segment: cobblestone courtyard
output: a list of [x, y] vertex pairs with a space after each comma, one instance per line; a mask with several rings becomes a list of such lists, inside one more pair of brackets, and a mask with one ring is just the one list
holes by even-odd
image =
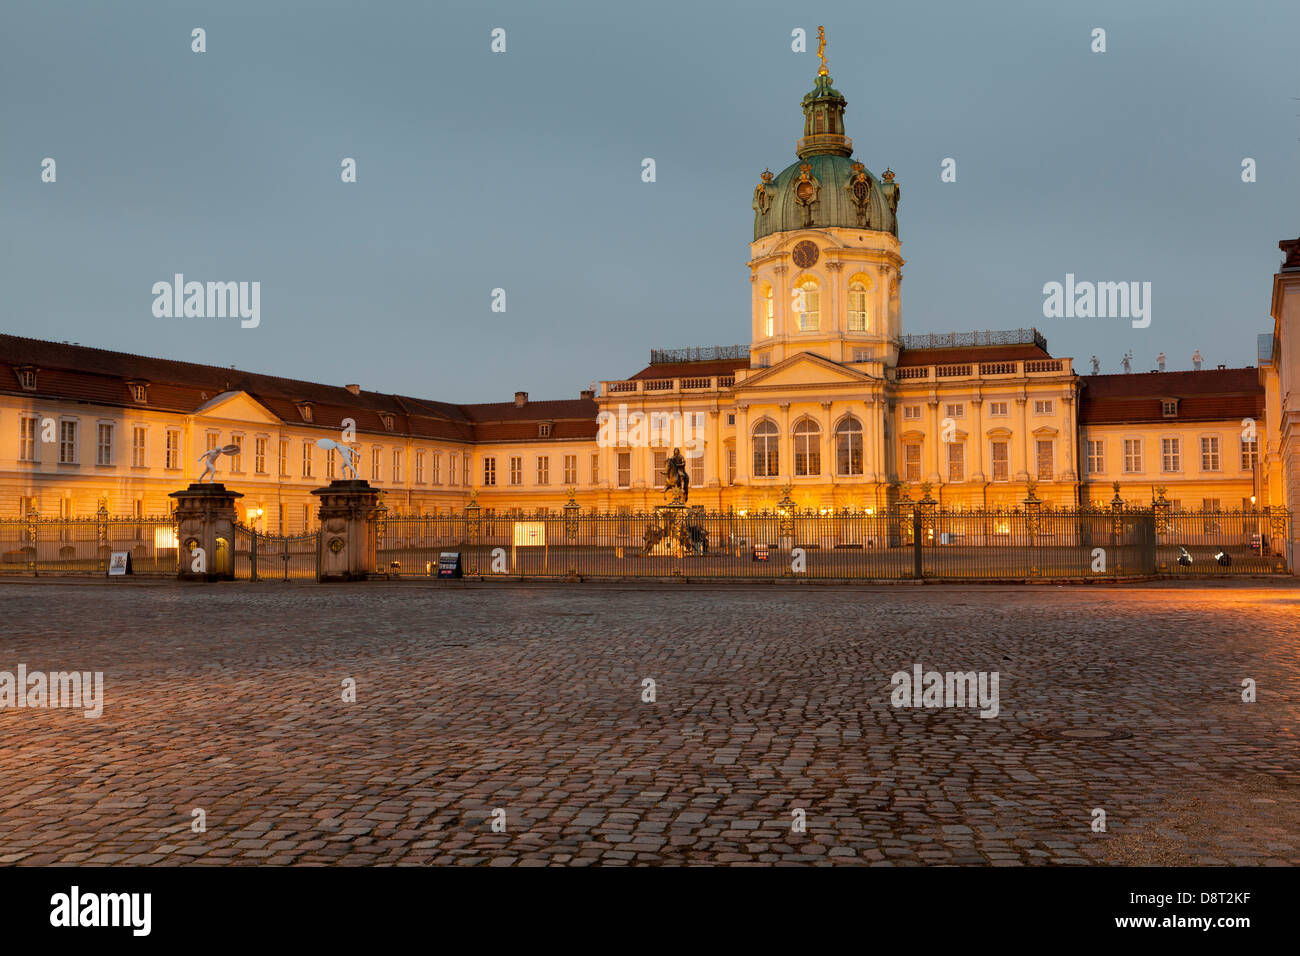
[[[70, 709], [0, 709], [0, 863], [281, 864], [628, 864], [651, 863], [1034, 864], [1149, 863], [1294, 864], [1300, 861], [1300, 592], [1294, 586], [1106, 587], [670, 588], [215, 585], [49, 583], [0, 583], [0, 669], [104, 671], [106, 705], [99, 720]], [[998, 671], [1000, 715], [982, 720], [974, 708], [893, 709], [889, 677], [918, 663], [938, 671]], [[1242, 679], [1258, 682], [1258, 702], [1241, 702]], [[806, 808], [807, 833], [792, 832], [793, 808]], [[1106, 811], [1107, 833], [1092, 832], [1093, 808]], [[342, 701], [344, 679], [356, 679], [356, 703]], [[643, 679], [656, 681], [656, 702], [642, 702]], [[192, 832], [194, 809], [206, 812], [206, 833]], [[492, 832], [495, 809], [504, 810], [506, 833]]]

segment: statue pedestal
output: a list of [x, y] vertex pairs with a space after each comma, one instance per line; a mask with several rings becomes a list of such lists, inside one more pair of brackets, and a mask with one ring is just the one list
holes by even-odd
[[234, 505], [236, 499], [243, 497], [241, 493], [230, 491], [221, 483], [193, 483], [187, 489], [171, 493], [169, 497], [176, 499], [175, 515], [178, 527], [178, 579], [196, 581], [233, 580], [234, 529], [237, 517]]
[[370, 573], [376, 570], [376, 542], [374, 518], [378, 509], [379, 491], [364, 480], [346, 480], [338, 479], [326, 487], [313, 490], [311, 494], [319, 496], [320, 543], [319, 582], [333, 582], [366, 580]]
[[655, 506], [651, 523], [646, 528], [646, 554], [653, 556], [663, 556], [680, 557], [683, 553], [683, 539], [688, 509], [684, 503], [675, 502], [668, 504]]

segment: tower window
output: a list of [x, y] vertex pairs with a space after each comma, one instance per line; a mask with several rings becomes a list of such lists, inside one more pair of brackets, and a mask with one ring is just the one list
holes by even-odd
[[794, 300], [795, 310], [799, 316], [799, 325], [800, 331], [818, 331], [820, 327], [820, 296], [819, 285], [815, 280], [807, 279], [800, 283], [795, 289]]
[[849, 291], [849, 332], [864, 332], [868, 330], [867, 304], [867, 291], [865, 285], [860, 281], [855, 281], [850, 284]]

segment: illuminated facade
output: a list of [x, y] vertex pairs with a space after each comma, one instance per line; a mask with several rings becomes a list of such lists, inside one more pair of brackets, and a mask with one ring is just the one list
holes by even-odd
[[1146, 504], [1164, 487], [1167, 498], [1186, 510], [1300, 504], [1300, 306], [1300, 268], [1294, 242], [1275, 284], [1275, 332], [1259, 368], [1082, 377], [1032, 329], [998, 333], [905, 336], [902, 329], [898, 183], [889, 169], [878, 177], [856, 160], [844, 127], [845, 104], [824, 66], [803, 102], [804, 126], [793, 163], [777, 174], [764, 172], [754, 190], [749, 343], [735, 348], [655, 352], [644, 369], [568, 400], [457, 404], [0, 335], [0, 515], [150, 514], [166, 512], [169, 494], [199, 477], [198, 456], [213, 446], [238, 445], [240, 455], [221, 459], [218, 479], [241, 493], [240, 518], [268, 532], [296, 533], [315, 526], [315, 489], [342, 475], [341, 463], [316, 440], [344, 440], [359, 451], [359, 474], [381, 489], [390, 512], [433, 514], [463, 509], [473, 492], [480, 506], [501, 513], [561, 508], [572, 495], [585, 510], [644, 511], [663, 501], [664, 462], [674, 447], [683, 447], [692, 481], [690, 503], [713, 509], [773, 509], [786, 490], [802, 508], [878, 511], [905, 494], [958, 509], [1018, 506], [1032, 492], [1048, 506], [1112, 501], [1116, 480], [1126, 501]]

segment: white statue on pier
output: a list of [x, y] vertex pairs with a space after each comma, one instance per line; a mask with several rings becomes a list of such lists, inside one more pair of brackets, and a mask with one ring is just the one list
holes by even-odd
[[359, 451], [341, 443], [327, 438], [321, 438], [316, 441], [317, 446], [327, 451], [336, 450], [341, 453], [342, 470], [345, 478], [350, 470], [354, 479], [360, 480], [359, 474], [354, 466], [355, 458], [359, 458]]
[[210, 474], [214, 480], [216, 475], [216, 464], [222, 453], [233, 457], [242, 451], [241, 445], [229, 444], [224, 446], [215, 447], [202, 454], [197, 460], [205, 463], [204, 471], [198, 480], [199, 484], [208, 479]]

